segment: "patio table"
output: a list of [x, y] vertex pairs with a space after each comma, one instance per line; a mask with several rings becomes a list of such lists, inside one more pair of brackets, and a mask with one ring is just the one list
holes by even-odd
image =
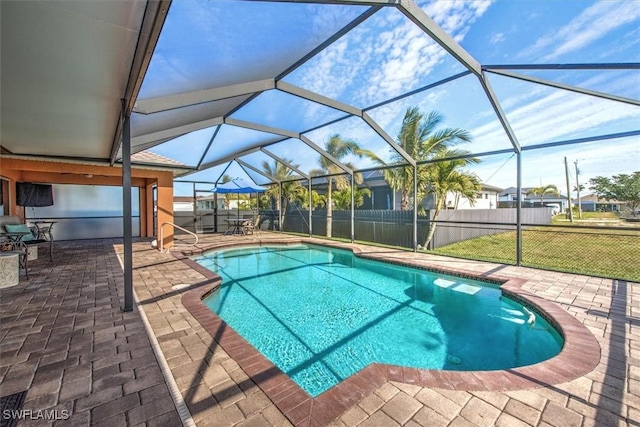
[[240, 218], [235, 218], [233, 219], [227, 219], [225, 220], [229, 225], [229, 229], [223, 234], [226, 235], [245, 234], [244, 227], [248, 219]]
[[35, 231], [36, 239], [51, 241], [53, 240], [52, 231], [53, 226], [58, 222], [56, 221], [31, 221], [35, 226]]

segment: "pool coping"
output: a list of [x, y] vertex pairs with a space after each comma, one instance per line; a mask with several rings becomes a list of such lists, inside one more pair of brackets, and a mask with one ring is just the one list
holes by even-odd
[[[567, 382], [583, 376], [592, 371], [600, 361], [601, 349], [595, 337], [583, 324], [557, 304], [522, 289], [527, 280], [502, 276], [491, 272], [482, 274], [458, 269], [452, 270], [441, 267], [434, 268], [414, 262], [409, 258], [389, 260], [384, 260], [384, 254], [364, 253], [357, 247], [337, 242], [330, 242], [301, 237], [295, 240], [271, 240], [267, 242], [232, 242], [214, 245], [174, 256], [210, 280], [207, 286], [185, 291], [182, 297], [182, 304], [222, 348], [262, 390], [294, 425], [324, 425], [334, 420], [388, 381], [394, 381], [424, 387], [471, 391], [506, 391], [538, 388]], [[312, 397], [207, 307], [201, 300], [220, 287], [222, 279], [215, 273], [199, 265], [188, 257], [211, 250], [222, 250], [230, 247], [299, 244], [304, 243], [350, 250], [358, 257], [406, 266], [499, 284], [503, 293], [543, 315], [558, 331], [564, 339], [564, 344], [559, 354], [552, 358], [536, 364], [506, 370], [492, 371], [453, 371], [429, 370], [373, 363], [316, 397]]]

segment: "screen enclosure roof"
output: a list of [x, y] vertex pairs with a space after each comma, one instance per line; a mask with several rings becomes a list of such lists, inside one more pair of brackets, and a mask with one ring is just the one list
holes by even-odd
[[[262, 185], [279, 180], [268, 172], [283, 164], [293, 176], [304, 178], [319, 167], [321, 157], [345, 173], [392, 164], [415, 164], [415, 160], [396, 143], [405, 112], [414, 107], [424, 114], [440, 112], [443, 126], [468, 130], [473, 140], [459, 147], [474, 155], [510, 153], [531, 149], [594, 141], [637, 152], [640, 141], [640, 2], [636, 0], [579, 1], [379, 1], [374, 0], [296, 1], [185, 0], [172, 2], [2, 2], [2, 145], [4, 153], [86, 158], [116, 162], [121, 161], [121, 109], [130, 117], [132, 153], [154, 153], [146, 157], [181, 166], [186, 179], [215, 182], [234, 168]], [[335, 134], [378, 156], [378, 162], [367, 156], [337, 157], [326, 151], [326, 142]]]

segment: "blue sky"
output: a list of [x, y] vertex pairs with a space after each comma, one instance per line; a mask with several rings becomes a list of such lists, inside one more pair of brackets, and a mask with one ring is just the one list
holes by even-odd
[[[334, 32], [367, 9], [359, 6], [322, 5], [252, 2], [174, 1], [139, 97], [144, 99], [275, 77]], [[448, 0], [417, 3], [432, 19], [483, 65], [519, 64], [640, 62], [640, 0], [566, 1], [458, 1]], [[284, 81], [359, 108], [367, 107], [467, 70], [395, 8], [384, 8], [284, 78]], [[491, 74], [487, 76], [522, 147], [640, 129], [640, 107]], [[407, 107], [417, 106], [426, 113], [434, 109], [444, 114], [444, 126], [466, 128], [473, 136], [473, 142], [460, 148], [479, 153], [511, 147], [476, 76], [470, 75], [367, 112], [394, 138]], [[583, 184], [592, 176], [640, 171], [640, 136], [524, 152], [523, 186], [555, 184], [565, 192], [563, 157], [579, 162]], [[277, 91], [267, 91], [230, 117], [299, 132], [342, 116], [341, 112]], [[640, 100], [640, 70], [587, 70], [515, 71], [521, 74]], [[390, 153], [385, 142], [359, 118], [353, 118], [305, 134], [321, 147], [331, 134], [338, 133], [385, 157]], [[214, 161], [239, 148], [278, 137], [223, 124], [205, 161]], [[215, 129], [207, 128], [184, 136], [151, 150], [191, 165], [197, 162]], [[489, 184], [502, 187], [515, 186], [515, 157], [509, 155], [487, 157], [472, 171]], [[277, 155], [293, 159], [306, 171], [317, 167], [318, 154], [299, 142], [271, 147]], [[178, 124], [186, 117], [187, 108], [158, 117], [133, 117], [133, 133], [161, 129], [166, 116]], [[221, 106], [211, 103], [189, 109], [201, 120], [215, 116]], [[185, 178], [215, 181], [222, 166]], [[246, 160], [258, 167], [266, 155], [250, 155]], [[372, 166], [366, 159], [349, 158], [358, 167]], [[227, 173], [234, 176], [245, 175], [235, 164]]]

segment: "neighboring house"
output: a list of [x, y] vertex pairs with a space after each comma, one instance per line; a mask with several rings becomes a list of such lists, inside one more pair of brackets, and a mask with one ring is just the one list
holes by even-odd
[[385, 210], [400, 209], [400, 195], [394, 193], [385, 180], [381, 172], [377, 171], [371, 171], [363, 173], [363, 182], [359, 187], [368, 187], [372, 195], [364, 197], [364, 205], [356, 209], [368, 209]]
[[[551, 206], [560, 205], [560, 211], [565, 211], [568, 205], [568, 201], [567, 197], [562, 195], [558, 196], [550, 195], [548, 194], [543, 197], [534, 195], [527, 195], [528, 191], [534, 187], [522, 187], [521, 192], [523, 204], [523, 207], [532, 207]], [[500, 203], [500, 207], [515, 207], [517, 200], [517, 189], [514, 187], [509, 187], [500, 193], [499, 192], [498, 200]]]
[[598, 198], [596, 194], [589, 194], [591, 195], [581, 196], [580, 201], [581, 208], [583, 212], [610, 211], [621, 212], [624, 208], [626, 204], [625, 202], [613, 201], [606, 200]]
[[482, 184], [482, 189], [479, 195], [476, 199], [473, 206], [467, 198], [451, 193], [447, 194], [445, 205], [447, 209], [496, 209], [498, 206], [498, 196], [504, 189], [486, 184]]
[[[508, 187], [501, 192], [498, 196], [498, 201], [508, 203], [515, 203], [517, 200], [517, 187]], [[526, 196], [527, 191], [524, 187], [521, 190], [521, 197], [523, 201]]]
[[[217, 201], [214, 194], [206, 196], [199, 196], [197, 199], [197, 210], [214, 210], [217, 204], [218, 209], [225, 209], [224, 200], [224, 195], [218, 196]], [[230, 207], [237, 207], [237, 200], [230, 200]]]
[[174, 212], [179, 211], [193, 211], [193, 197], [189, 196], [174, 196], [173, 201], [173, 208]]
[[[377, 171], [370, 171], [363, 174], [363, 184], [360, 186], [365, 186], [369, 188], [371, 192], [371, 196], [365, 198], [365, 204], [357, 209], [369, 209], [400, 210], [401, 195], [399, 191], [394, 192], [385, 180], [381, 172]], [[481, 192], [473, 207], [467, 198], [461, 197], [456, 197], [456, 194], [451, 193], [446, 197], [445, 206], [448, 209], [494, 209], [498, 207], [498, 194], [504, 189], [483, 183]], [[429, 194], [424, 199], [421, 204], [426, 209], [433, 208], [435, 203], [433, 195]]]
[[[193, 197], [191, 196], [174, 196], [174, 201], [173, 203], [174, 211], [187, 211], [191, 212], [194, 210]], [[196, 210], [213, 210], [215, 206], [215, 200], [214, 195], [210, 195], [206, 196], [198, 196], [196, 200]], [[217, 200], [218, 209], [224, 209], [224, 197], [219, 196]], [[229, 199], [230, 208], [237, 208], [238, 201], [234, 199]]]

